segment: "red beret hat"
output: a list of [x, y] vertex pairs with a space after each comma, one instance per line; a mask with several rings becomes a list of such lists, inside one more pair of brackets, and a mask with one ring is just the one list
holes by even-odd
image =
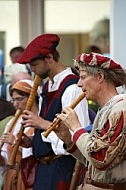
[[36, 59], [37, 57], [41, 57], [41, 58], [48, 54], [49, 53], [50, 53], [56, 50], [56, 46], [57, 46], [60, 40], [61, 39], [57, 36], [59, 35], [53, 34], [45, 34], [41, 35], [37, 37], [29, 44], [28, 45], [25, 49], [21, 55], [18, 60], [18, 64], [19, 63], [25, 64], [28, 63], [32, 60]]
[[121, 65], [118, 64], [111, 59], [100, 54], [94, 53], [87, 54], [83, 53], [82, 53], [78, 55], [76, 59], [75, 61], [74, 59], [74, 66], [78, 69], [82, 66], [87, 65], [91, 66], [100, 67], [108, 69], [122, 69]]

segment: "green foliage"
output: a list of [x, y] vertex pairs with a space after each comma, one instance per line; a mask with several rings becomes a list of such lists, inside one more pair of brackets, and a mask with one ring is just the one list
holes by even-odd
[[97, 103], [92, 100], [88, 100], [88, 106], [96, 113], [97, 113], [99, 106]]

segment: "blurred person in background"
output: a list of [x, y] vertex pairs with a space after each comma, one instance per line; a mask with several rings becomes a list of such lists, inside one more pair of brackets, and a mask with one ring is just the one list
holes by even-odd
[[4, 129], [4, 128], [9, 121], [13, 116], [14, 115], [16, 110], [12, 103], [7, 101], [4, 99], [0, 97], [0, 136], [2, 136]]
[[16, 82], [17, 80], [26, 79], [32, 79], [31, 75], [28, 74], [26, 67], [22, 66], [24, 65], [17, 64], [14, 64], [10, 65], [6, 67], [5, 66], [4, 77], [4, 83], [0, 85], [0, 96], [6, 100], [9, 101], [11, 101], [11, 97], [9, 92], [10, 86], [11, 88], [11, 83], [14, 83], [14, 81]]
[[87, 53], [87, 54], [92, 52], [102, 54], [102, 51], [98, 46], [94, 45], [89, 45], [85, 48], [84, 52]]
[[92, 44], [100, 48], [101, 51], [103, 55], [107, 56], [105, 57], [110, 57], [110, 19], [108, 18], [104, 18], [102, 19], [97, 21], [94, 25], [92, 29], [89, 34], [90, 42], [90, 44]]
[[[11, 62], [14, 64], [17, 63], [18, 58], [20, 57], [23, 52], [25, 48], [22, 46], [15, 46], [17, 47], [13, 47], [10, 51], [9, 55], [10, 55]], [[32, 74], [28, 65], [26, 64], [25, 66], [27, 70], [27, 71], [31, 76]]]
[[11, 62], [14, 64], [15, 63], [17, 63], [17, 61], [20, 56], [24, 50], [24, 47], [20, 46], [16, 46], [18, 47], [13, 47], [10, 51], [9, 55], [10, 55]]

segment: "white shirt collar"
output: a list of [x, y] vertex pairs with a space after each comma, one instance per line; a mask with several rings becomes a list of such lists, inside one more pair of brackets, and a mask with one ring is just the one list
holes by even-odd
[[49, 80], [49, 84], [48, 89], [49, 92], [57, 90], [61, 82], [64, 78], [70, 74], [73, 74], [71, 68], [69, 68], [71, 67], [67, 68], [61, 72], [54, 76], [53, 81], [54, 79], [54, 83], [53, 84], [51, 80]]

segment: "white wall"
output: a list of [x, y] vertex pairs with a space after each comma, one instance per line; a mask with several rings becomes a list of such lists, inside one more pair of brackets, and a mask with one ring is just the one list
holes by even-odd
[[18, 1], [16, 0], [0, 0], [0, 31], [5, 32], [6, 32], [5, 47], [5, 64], [11, 64], [9, 54], [10, 49], [14, 47], [19, 45], [19, 16]]
[[106, 17], [108, 18], [110, 15], [110, 0], [45, 0], [45, 31], [48, 32], [69, 33], [78, 33], [89, 32], [92, 28], [95, 22]]

